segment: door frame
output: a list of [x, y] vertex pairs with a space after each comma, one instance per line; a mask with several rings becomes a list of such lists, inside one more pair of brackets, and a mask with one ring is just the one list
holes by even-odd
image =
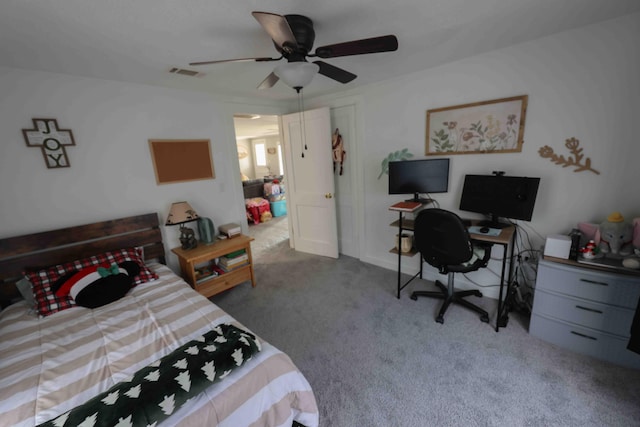
[[339, 257], [339, 249], [337, 227], [337, 217], [335, 193], [335, 180], [332, 172], [330, 107], [320, 107], [282, 116], [280, 120], [286, 163], [291, 176], [286, 187], [288, 213], [291, 217], [289, 222], [291, 229], [290, 240], [295, 250], [335, 258]]
[[[354, 126], [356, 134], [355, 140], [348, 144], [352, 164], [351, 179], [355, 190], [352, 195], [355, 212], [355, 217], [353, 226], [356, 231], [357, 246], [359, 250], [358, 254], [353, 256], [359, 259], [366, 253], [364, 234], [366, 227], [364, 219], [364, 197], [363, 193], [365, 188], [364, 169], [362, 162], [364, 128], [363, 123], [363, 102], [360, 96], [348, 96], [322, 102], [312, 101], [307, 103], [307, 108], [311, 109], [326, 105], [331, 109], [351, 105], [355, 106]], [[235, 131], [233, 116], [237, 114], [257, 114], [281, 116], [296, 109], [292, 102], [288, 108], [275, 108], [245, 104], [229, 104], [228, 109], [230, 120], [230, 132], [232, 144], [229, 155], [233, 158], [237, 158]], [[235, 173], [238, 198], [242, 214], [242, 225], [244, 234], [248, 232], [248, 224], [245, 213], [243, 191], [240, 176], [239, 162], [231, 162]], [[294, 179], [293, 175], [288, 164], [287, 156], [283, 152], [283, 159], [285, 179]], [[284, 150], [283, 133], [282, 126], [279, 125], [281, 141]], [[287, 218], [290, 236], [292, 232], [291, 218]], [[291, 248], [293, 243], [290, 237], [289, 242]]]

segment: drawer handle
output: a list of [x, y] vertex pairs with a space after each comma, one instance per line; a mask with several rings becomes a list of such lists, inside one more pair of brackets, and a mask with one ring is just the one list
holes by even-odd
[[608, 283], [604, 282], [602, 282], [586, 279], [581, 279], [583, 278], [579, 279], [581, 281], [592, 284], [600, 285], [604, 286], [608, 286]]
[[595, 309], [582, 306], [578, 305], [574, 306], [579, 309], [596, 313], [600, 314], [604, 313], [602, 311]]
[[573, 334], [582, 337], [587, 338], [592, 340], [597, 341], [597, 338], [590, 336], [588, 336], [588, 335], [573, 331], [569, 331]]

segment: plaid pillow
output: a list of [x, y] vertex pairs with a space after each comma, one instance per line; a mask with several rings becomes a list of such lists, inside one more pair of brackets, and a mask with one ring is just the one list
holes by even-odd
[[142, 249], [136, 248], [127, 248], [114, 251], [107, 252], [90, 257], [36, 271], [27, 271], [23, 274], [32, 282], [33, 291], [38, 313], [42, 316], [47, 316], [56, 312], [70, 308], [76, 305], [70, 295], [61, 297], [57, 297], [51, 288], [52, 285], [62, 277], [71, 272], [95, 265], [106, 264], [110, 265], [114, 263], [119, 264], [125, 261], [134, 261], [140, 266], [140, 272], [134, 279], [134, 286], [149, 281], [157, 279], [159, 277], [145, 265], [142, 256]]

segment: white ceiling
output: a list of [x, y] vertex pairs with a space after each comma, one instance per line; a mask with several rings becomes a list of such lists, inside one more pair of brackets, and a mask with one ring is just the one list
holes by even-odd
[[[284, 14], [302, 14], [313, 19], [316, 36], [314, 47], [357, 39], [393, 34], [399, 38], [399, 50], [394, 52], [329, 59], [325, 61], [359, 75], [356, 80], [344, 86], [319, 74], [304, 90], [306, 98], [395, 77], [472, 55], [630, 13], [640, 11], [640, 0], [327, 0], [320, 1], [270, 0], [233, 1], [225, 0], [3, 0], [0, 6], [0, 65], [107, 79], [213, 92], [238, 97], [263, 97], [278, 100], [295, 99], [295, 92], [280, 82], [268, 90], [259, 91], [255, 88], [279, 62], [246, 62], [190, 67], [188, 62], [247, 57], [278, 56], [271, 41], [250, 12], [255, 10]], [[200, 77], [189, 77], [168, 73], [172, 67], [195, 69], [205, 74]]]
[[279, 129], [278, 116], [268, 115], [253, 115], [253, 117], [246, 117], [250, 115], [236, 115], [234, 118], [234, 123], [236, 136], [236, 140], [241, 140], [275, 135], [279, 135]]

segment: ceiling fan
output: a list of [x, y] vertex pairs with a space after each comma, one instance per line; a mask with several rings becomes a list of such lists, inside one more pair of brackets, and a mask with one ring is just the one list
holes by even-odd
[[304, 86], [310, 82], [314, 75], [318, 73], [344, 84], [354, 80], [357, 76], [350, 72], [320, 60], [309, 63], [306, 58], [318, 57], [322, 59], [347, 56], [393, 51], [397, 50], [398, 44], [396, 36], [392, 35], [363, 39], [328, 45], [316, 48], [314, 52], [310, 54], [315, 38], [315, 33], [312, 20], [305, 16], [299, 15], [281, 15], [265, 12], [252, 12], [253, 17], [258, 21], [271, 38], [277, 51], [282, 55], [278, 58], [266, 57], [244, 58], [195, 62], [189, 64], [195, 66], [229, 62], [257, 62], [278, 61], [284, 58], [288, 62], [279, 66], [260, 83], [258, 89], [272, 88], [280, 79], [298, 91]]

